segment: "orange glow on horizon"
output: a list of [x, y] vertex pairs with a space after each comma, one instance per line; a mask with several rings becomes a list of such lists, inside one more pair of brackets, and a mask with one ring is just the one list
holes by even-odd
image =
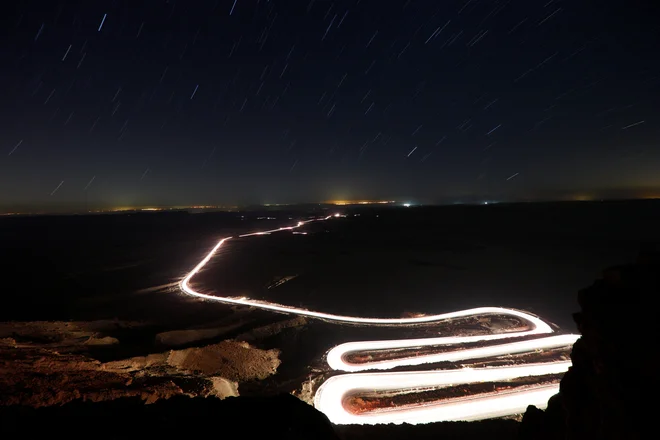
[[332, 201], [328, 201], [324, 203], [331, 204], [340, 206], [351, 205], [359, 205], [382, 204], [386, 204], [395, 203], [395, 201], [368, 200], [336, 200]]

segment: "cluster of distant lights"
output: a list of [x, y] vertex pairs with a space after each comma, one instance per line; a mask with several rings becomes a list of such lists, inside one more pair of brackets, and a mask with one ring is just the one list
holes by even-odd
[[[143, 212], [156, 212], [178, 210], [213, 210], [236, 211], [242, 209], [238, 206], [193, 205], [193, 206], [150, 207], [120, 207], [85, 211], [90, 214], [99, 213]], [[336, 201], [322, 202], [322, 204], [339, 206], [362, 205], [391, 205], [407, 207], [416, 206], [413, 203], [384, 200], [359, 200], [355, 201], [340, 200]], [[592, 201], [617, 200], [615, 199], [600, 199], [594, 196], [580, 194], [567, 198], [554, 200], [558, 202], [566, 201], [585, 202]], [[503, 202], [495, 200], [486, 200], [478, 202], [469, 202], [457, 201], [452, 204], [456, 205], [491, 205]], [[0, 216], [13, 216], [43, 214], [49, 213], [37, 211], [35, 212], [0, 212]], [[631, 199], [634, 200], [656, 200], [660, 199], [660, 194], [644, 194]], [[291, 206], [294, 204], [263, 204], [264, 207], [278, 207]]]
[[106, 213], [129, 212], [156, 212], [169, 211], [192, 210], [238, 210], [239, 206], [201, 205], [189, 205], [185, 206], [154, 207], [118, 207], [105, 209], [89, 210], [90, 213]]
[[389, 200], [357, 200], [353, 201], [343, 200], [337, 200], [335, 201], [330, 201], [325, 203], [328, 204], [338, 206], [364, 205], [395, 205], [397, 206], [410, 207], [414, 205], [408, 201], [403, 203], [395, 201]]
[[[335, 201], [327, 203], [338, 206], [361, 205], [365, 205], [386, 204], [391, 205], [402, 206], [408, 208], [416, 205], [407, 201], [402, 203], [394, 201]], [[473, 204], [488, 205], [500, 203], [500, 201], [494, 200], [487, 200], [485, 201], [475, 202], [469, 203], [458, 201], [453, 204]]]
[[357, 200], [353, 201], [342, 200], [332, 201], [326, 203], [339, 206], [354, 205], [362, 205], [383, 204], [395, 204], [397, 201], [377, 200]]

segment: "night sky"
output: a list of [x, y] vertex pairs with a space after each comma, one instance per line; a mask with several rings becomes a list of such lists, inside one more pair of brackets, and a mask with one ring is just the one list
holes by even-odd
[[57, 1], [2, 1], [0, 51], [0, 208], [13, 209], [72, 207], [316, 202], [334, 199], [380, 199], [428, 202], [475, 197], [507, 199], [603, 195], [622, 190], [642, 196], [660, 189], [660, 48], [657, 28], [658, 5], [636, 0], [415, 0], [407, 1], [251, 0]]

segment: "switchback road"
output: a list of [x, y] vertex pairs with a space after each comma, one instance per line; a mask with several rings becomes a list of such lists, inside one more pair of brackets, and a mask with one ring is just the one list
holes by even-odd
[[[568, 369], [570, 361], [553, 361], [542, 363], [482, 368], [462, 368], [446, 370], [383, 372], [397, 367], [420, 366], [442, 362], [462, 362], [512, 354], [530, 353], [571, 346], [580, 335], [554, 334], [551, 326], [535, 315], [514, 309], [495, 307], [483, 307], [442, 314], [407, 318], [366, 318], [331, 314], [246, 298], [234, 298], [196, 292], [189, 282], [214, 256], [220, 247], [232, 237], [221, 239], [195, 268], [186, 275], [180, 283], [181, 290], [191, 296], [229, 304], [241, 305], [335, 322], [370, 325], [407, 326], [418, 324], [440, 323], [459, 318], [494, 315], [515, 317], [529, 323], [525, 331], [467, 336], [446, 336], [431, 338], [352, 342], [336, 346], [327, 353], [327, 363], [331, 369], [348, 373], [335, 376], [324, 382], [316, 392], [314, 405], [336, 424], [417, 423], [457, 420], [476, 420], [522, 413], [528, 405], [545, 406], [548, 399], [558, 391], [558, 384], [543, 384], [519, 387], [506, 391], [483, 393], [467, 397], [443, 399], [435, 402], [369, 411], [353, 412], [346, 407], [346, 398], [361, 393], [396, 392], [435, 389], [465, 384], [472, 384], [560, 374]], [[422, 355], [396, 356], [380, 361], [353, 363], [347, 360], [347, 355], [378, 350], [424, 349], [430, 347], [453, 347], [458, 349]], [[333, 215], [300, 222], [292, 226], [240, 235], [239, 237], [254, 237], [298, 229], [311, 222], [332, 220]], [[461, 344], [482, 343], [483, 347], [457, 348]], [[492, 341], [502, 342], [493, 345]]]

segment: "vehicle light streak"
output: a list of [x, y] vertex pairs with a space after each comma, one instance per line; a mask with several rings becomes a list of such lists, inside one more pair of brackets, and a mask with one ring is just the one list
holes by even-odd
[[[314, 401], [316, 408], [326, 414], [333, 423], [424, 423], [448, 420], [476, 420], [522, 413], [529, 404], [544, 407], [549, 397], [558, 392], [558, 385], [540, 385], [522, 388], [511, 391], [484, 394], [392, 409], [382, 409], [363, 414], [350, 413], [343, 405], [346, 397], [359, 391], [386, 391], [426, 387], [441, 388], [446, 386], [494, 381], [504, 381], [524, 377], [563, 373], [571, 365], [570, 361], [557, 361], [538, 364], [481, 368], [463, 368], [454, 370], [345, 374], [331, 377], [318, 389]], [[326, 356], [328, 364], [333, 370], [353, 372], [368, 370], [385, 370], [398, 367], [443, 362], [453, 362], [571, 346], [580, 335], [554, 335], [490, 346], [361, 363], [346, 362], [346, 354], [368, 351], [451, 345], [502, 340], [532, 335], [543, 336], [554, 332], [552, 327], [535, 315], [518, 310], [498, 307], [483, 307], [442, 314], [407, 318], [366, 318], [331, 314], [246, 298], [224, 297], [198, 292], [190, 286], [190, 281], [213, 257], [221, 246], [233, 237], [227, 237], [219, 241], [194, 269], [187, 274], [180, 283], [181, 290], [191, 296], [224, 303], [248, 306], [280, 313], [294, 314], [333, 322], [370, 325], [405, 326], [446, 321], [451, 319], [494, 314], [517, 317], [529, 323], [530, 329], [525, 331], [469, 336], [447, 336], [432, 338], [352, 342], [339, 345], [331, 349]], [[311, 222], [327, 220], [337, 215], [302, 221], [293, 226], [239, 235], [239, 238], [265, 235], [299, 228]]]
[[521, 332], [517, 333], [511, 333], [462, 337], [449, 337], [414, 339], [390, 341], [375, 341], [353, 342], [339, 345], [330, 350], [327, 355], [327, 361], [330, 367], [337, 370], [352, 372], [375, 369], [390, 369], [401, 366], [419, 365], [427, 363], [452, 362], [511, 354], [515, 354], [563, 347], [571, 345], [576, 341], [579, 336], [570, 334], [558, 335], [543, 338], [476, 348], [403, 358], [358, 364], [346, 362], [345, 357], [347, 353], [365, 351], [420, 347], [425, 347], [437, 345], [450, 345], [510, 338], [514, 335], [518, 336], [532, 334], [531, 332]]
[[395, 411], [386, 409], [367, 414], [352, 414], [344, 408], [343, 402], [348, 394], [363, 390], [372, 392], [421, 388], [440, 388], [454, 385], [509, 380], [513, 378], [564, 373], [570, 365], [569, 361], [533, 365], [481, 368], [464, 368], [459, 370], [360, 374], [348, 374], [331, 377], [318, 388], [314, 401], [315, 407], [323, 411], [334, 424], [425, 423], [443, 421], [476, 420], [522, 413], [528, 405], [545, 406], [549, 397], [557, 393], [558, 385], [547, 385], [506, 393], [491, 393], [469, 397], [449, 399], [424, 405], [417, 405]]

